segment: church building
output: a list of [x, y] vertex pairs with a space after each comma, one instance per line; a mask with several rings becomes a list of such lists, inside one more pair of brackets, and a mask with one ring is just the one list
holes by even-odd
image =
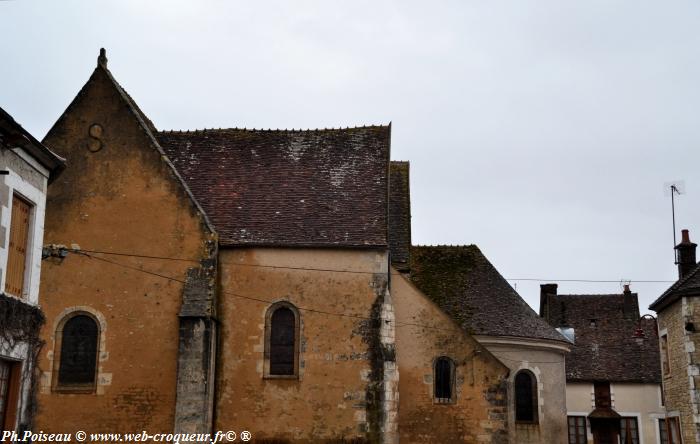
[[[36, 428], [48, 432], [84, 430], [88, 432], [213, 433], [218, 430], [249, 431], [254, 442], [397, 443], [461, 442], [472, 443], [565, 443], [563, 354], [568, 343], [542, 321], [531, 335], [529, 325], [503, 330], [500, 325], [534, 322], [526, 305], [483, 257], [468, 249], [489, 274], [457, 273], [453, 279], [473, 280], [478, 291], [502, 294], [493, 303], [518, 304], [503, 320], [495, 307], [479, 316], [458, 301], [472, 290], [422, 286], [428, 280], [417, 275], [431, 270], [422, 250], [411, 247], [408, 163], [391, 161], [391, 125], [311, 130], [212, 129], [160, 132], [110, 73], [103, 49], [91, 77], [45, 137], [44, 143], [66, 158], [68, 167], [48, 191], [45, 243], [57, 245], [45, 263], [41, 284], [47, 321], [41, 336], [47, 342], [38, 362], [42, 371]], [[546, 367], [540, 354], [556, 355], [557, 363]], [[494, 324], [490, 329], [473, 328], [475, 319]], [[526, 363], [522, 350], [537, 357]]]

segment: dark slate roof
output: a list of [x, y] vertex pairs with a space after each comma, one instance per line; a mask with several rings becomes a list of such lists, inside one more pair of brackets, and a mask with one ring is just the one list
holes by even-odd
[[[634, 337], [638, 324], [639, 316], [638, 297], [636, 293], [629, 293], [627, 308], [625, 306], [624, 294], [572, 295], [547, 295], [547, 316], [551, 325], [557, 327], [574, 327], [575, 342], [566, 358], [567, 381], [599, 381], [661, 383], [660, 362], [655, 321], [644, 319], [640, 324], [646, 336], [640, 345]], [[595, 325], [590, 321], [595, 319]]]
[[411, 244], [411, 225], [410, 202], [409, 175], [409, 163], [400, 161], [392, 161], [390, 165], [389, 210], [389, 243], [392, 262], [392, 265], [401, 271], [407, 271], [409, 266], [409, 256]]
[[495, 336], [509, 336], [525, 338], [567, 341], [532, 309], [500, 274], [475, 245], [468, 246], [429, 246], [411, 247], [411, 278], [415, 285], [467, 331], [472, 334]]
[[676, 282], [670, 287], [648, 307], [651, 309], [658, 312], [683, 296], [696, 295], [700, 295], [700, 264], [698, 264], [688, 275]]
[[312, 130], [258, 130], [240, 129], [206, 130], [187, 132], [157, 132], [157, 139], [204, 209], [216, 229], [221, 246], [254, 245], [258, 246], [387, 247], [388, 215], [388, 181], [390, 146], [390, 126], [370, 126], [344, 129]]
[[40, 163], [50, 171], [50, 179], [54, 179], [65, 167], [65, 159], [61, 157], [36, 139], [33, 135], [26, 130], [8, 113], [4, 109], [0, 108], [0, 145], [4, 148], [9, 148], [20, 147], [24, 149]]

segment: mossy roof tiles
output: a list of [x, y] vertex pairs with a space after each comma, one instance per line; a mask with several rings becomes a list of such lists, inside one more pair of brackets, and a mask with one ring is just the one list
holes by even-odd
[[554, 340], [564, 342], [564, 337], [560, 334], [535, 312], [518, 294], [474, 244], [466, 246], [420, 246], [411, 248], [411, 267], [410, 276], [416, 286], [467, 331], [472, 334], [494, 336], [508, 336], [535, 339]]
[[388, 191], [390, 126], [369, 126], [343, 129], [311, 130], [264, 130], [232, 129], [160, 132], [156, 134], [161, 145], [188, 185], [216, 228], [222, 246], [253, 245], [257, 246], [344, 247], [386, 247], [388, 226]]

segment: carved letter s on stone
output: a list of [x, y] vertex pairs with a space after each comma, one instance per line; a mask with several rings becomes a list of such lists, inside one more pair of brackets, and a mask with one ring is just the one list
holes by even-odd
[[88, 149], [92, 152], [96, 152], [102, 149], [103, 147], [102, 137], [103, 133], [103, 127], [98, 124], [92, 124], [89, 129]]

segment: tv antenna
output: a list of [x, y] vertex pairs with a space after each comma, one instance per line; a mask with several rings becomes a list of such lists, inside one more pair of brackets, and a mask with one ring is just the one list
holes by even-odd
[[669, 194], [671, 198], [672, 210], [673, 237], [674, 257], [674, 263], [678, 265], [678, 262], [675, 248], [677, 244], [676, 241], [675, 211], [675, 195], [680, 195], [685, 193], [685, 184], [683, 180], [675, 180], [677, 181], [666, 182], [664, 185], [664, 193], [668, 196]]

